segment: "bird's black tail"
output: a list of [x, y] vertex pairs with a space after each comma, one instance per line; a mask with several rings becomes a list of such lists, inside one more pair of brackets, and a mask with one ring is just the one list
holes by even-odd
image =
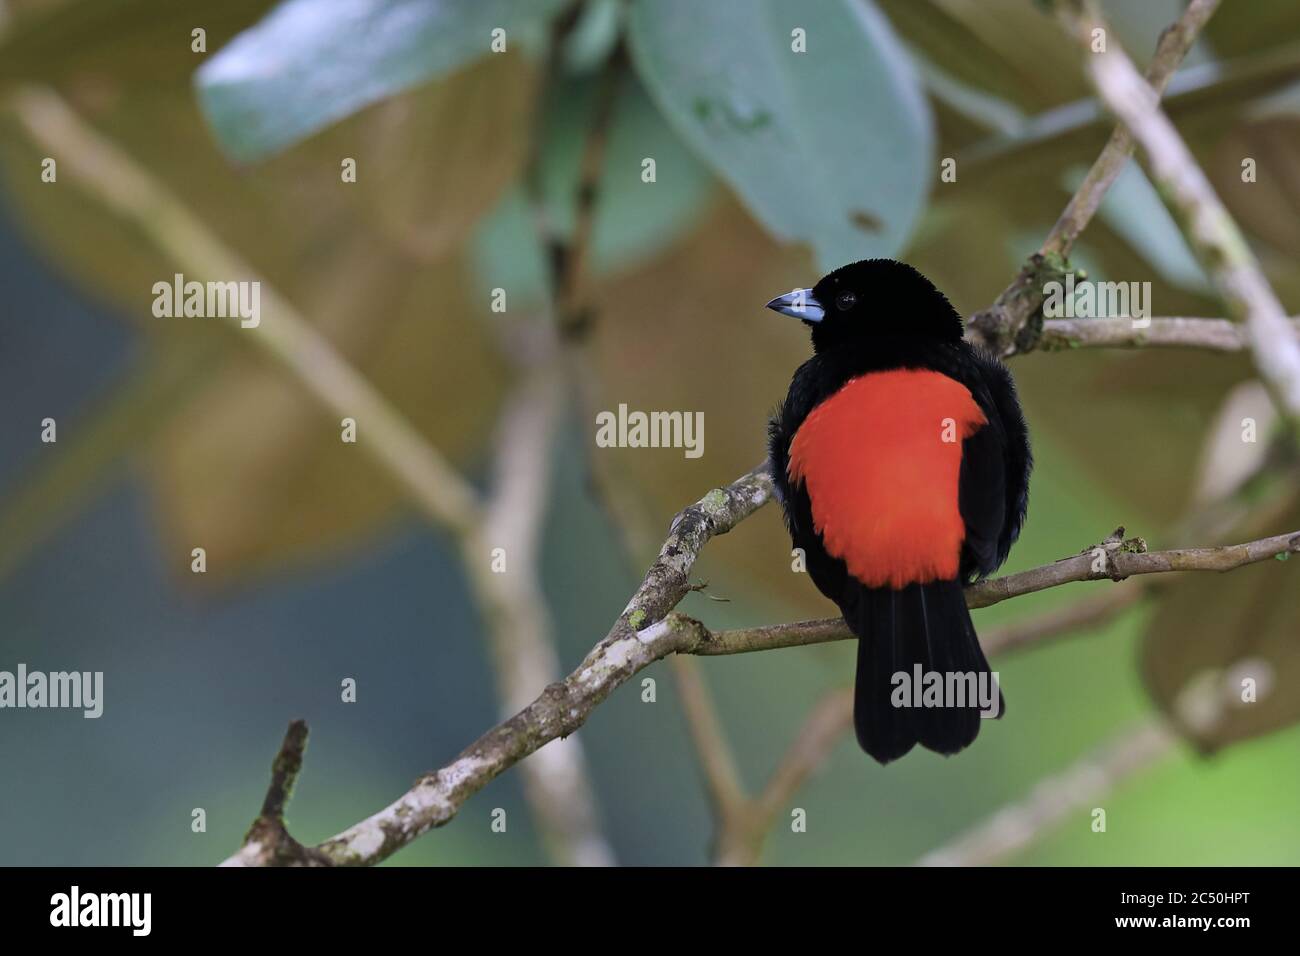
[[861, 748], [882, 764], [903, 756], [918, 742], [928, 749], [950, 756], [970, 745], [979, 733], [982, 710], [1000, 717], [1006, 708], [976, 636], [959, 580], [910, 585], [902, 590], [861, 588], [845, 614], [846, 622], [859, 639], [854, 708], [855, 731]]

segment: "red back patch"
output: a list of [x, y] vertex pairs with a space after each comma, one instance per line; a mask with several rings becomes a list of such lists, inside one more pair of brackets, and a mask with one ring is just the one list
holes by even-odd
[[869, 373], [851, 380], [809, 414], [794, 436], [790, 449], [788, 476], [793, 483], [803, 483], [810, 498], [815, 528], [821, 535], [828, 553], [845, 561], [850, 573], [866, 586], [900, 588], [908, 584], [956, 578], [965, 529], [959, 510], [958, 488], [963, 441], [987, 422], [967, 387], [938, 372], [926, 370], [893, 370]]

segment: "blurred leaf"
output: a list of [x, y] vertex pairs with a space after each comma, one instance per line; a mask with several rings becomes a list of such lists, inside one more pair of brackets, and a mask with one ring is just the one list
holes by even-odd
[[378, 100], [450, 73], [489, 52], [493, 29], [505, 29], [507, 46], [543, 23], [570, 0], [532, 0], [524, 5], [508, 0], [475, 0], [471, 3], [448, 0], [285, 0], [272, 13], [203, 63], [194, 77], [201, 105], [221, 145], [237, 160], [252, 161], [265, 157]]
[[16, 16], [0, 35], [0, 81], [74, 82], [83, 87], [98, 87], [101, 96], [107, 97], [121, 87], [155, 88], [159, 83], [158, 63], [183, 59], [190, 69], [203, 60], [203, 54], [191, 52], [191, 30], [200, 25], [206, 30], [209, 49], [217, 49], [273, 6], [274, 0], [229, 0], [205, 5], [200, 18], [194, 4], [151, 0], [65, 0]]
[[[778, 239], [812, 243], [823, 269], [851, 259], [894, 254], [902, 247], [922, 210], [933, 174], [931, 112], [906, 54], [884, 18], [871, 3], [846, 0], [817, 0], [794, 9], [772, 0], [750, 3], [722, 0], [703, 5], [680, 0], [637, 0], [630, 13], [629, 36], [634, 60], [652, 96], [681, 135], [739, 195]], [[792, 52], [792, 29], [806, 29], [808, 53]]]
[[[697, 222], [710, 201], [714, 181], [710, 173], [669, 127], [640, 84], [633, 81], [622, 88], [611, 125], [596, 196], [591, 247], [591, 271], [596, 275], [631, 265], [675, 241]], [[476, 268], [486, 288], [505, 287], [516, 302], [539, 302], [546, 294], [545, 262], [537, 238], [535, 218], [522, 186], [513, 187], [494, 211], [479, 223], [474, 244]], [[595, 83], [584, 80], [561, 83], [547, 117], [541, 155], [541, 186], [550, 228], [563, 237], [572, 234], [581, 155], [596, 98]], [[656, 158], [657, 182], [647, 184], [641, 180], [641, 161], [646, 155]]]
[[[1286, 273], [1295, 274], [1294, 263], [1300, 255], [1300, 117], [1279, 115], [1237, 124], [1223, 139], [1205, 169], [1215, 188], [1243, 227], [1277, 249], [1286, 261]], [[1254, 181], [1243, 180], [1243, 161], [1254, 160]], [[1289, 304], [1295, 310], [1300, 304], [1292, 300]]]
[[[1251, 373], [1248, 357], [1183, 350], [1079, 350], [1018, 356], [1011, 364], [1033, 436], [1050, 439], [1077, 468], [1114, 498], [1123, 510], [1098, 519], [1137, 527], [1140, 516], [1147, 530], [1178, 518], [1185, 508], [1206, 420], [1215, 412], [1225, 391]], [[1009, 181], [978, 201], [970, 197], [944, 204], [953, 210], [953, 224], [909, 250], [909, 258], [944, 289], [964, 315], [987, 306], [1048, 232], [1050, 219], [1020, 229], [1021, 203], [1039, 202], [1029, 184], [1019, 193]], [[1071, 257], [1097, 281], [1149, 278], [1146, 273], [1133, 273], [1133, 249], [1101, 221], [1095, 221]], [[1207, 314], [1205, 300], [1159, 280], [1153, 279], [1152, 296], [1159, 310], [1177, 314]], [[1047, 211], [1054, 216], [1064, 201], [1058, 200]], [[971, 242], [971, 228], [977, 228], [982, 241]], [[1153, 454], [1153, 435], [1159, 443], [1159, 454]], [[1006, 248], [1003, 256], [993, 254], [999, 247]]]
[[[1141, 670], [1145, 685], [1163, 711], [1205, 752], [1212, 752], [1231, 743], [1269, 733], [1300, 721], [1300, 696], [1293, 692], [1300, 680], [1300, 603], [1294, 599], [1300, 588], [1300, 564], [1293, 560], [1265, 562], [1207, 578], [1203, 573], [1188, 574], [1161, 591], [1159, 608], [1148, 628], [1141, 647]], [[1300, 507], [1295, 507], [1271, 528], [1246, 527], [1231, 538], [1238, 541], [1300, 529]], [[1243, 702], [1243, 680], [1255, 681], [1257, 701]]]
[[[1119, 353], [1094, 348], [1058, 353], [1035, 353], [1015, 360], [1014, 374], [1032, 410], [1031, 425], [1047, 430], [1068, 448], [1078, 468], [1086, 471], [1121, 502], [1160, 523], [1171, 523], [1186, 511], [1193, 488], [1194, 470], [1206, 422], [1212, 417], [1227, 390], [1251, 374], [1248, 358], [1187, 350], [1151, 350]], [[1135, 527], [1134, 519], [1122, 513], [1109, 520]]]
[[[367, 421], [357, 420], [357, 445], [340, 441], [340, 424], [279, 369], [252, 355], [231, 361], [169, 425], [154, 444], [149, 472], [161, 503], [169, 553], [185, 555], [196, 545], [207, 549], [209, 579], [221, 580], [286, 560], [319, 561], [332, 550], [394, 518], [405, 495], [361, 447], [367, 440]], [[319, 289], [311, 312], [330, 337], [423, 434], [433, 436], [443, 452], [461, 458], [490, 428], [494, 411], [490, 383], [499, 379], [482, 321], [474, 321], [458, 262], [451, 260], [434, 268], [406, 274], [398, 264], [372, 260], [363, 274], [352, 268]], [[392, 318], [386, 322], [358, 322], [357, 316], [368, 309]], [[436, 311], [423, 304], [438, 301]]]
[[1078, 71], [1059, 68], [1071, 53], [1071, 42], [1048, 15], [1023, 0], [879, 0], [879, 5], [899, 33], [929, 61], [941, 67], [956, 80], [1035, 113], [1067, 99], [1086, 94], [1087, 83]]
[[[349, 244], [349, 234], [361, 228], [384, 240], [367, 253], [408, 257], [411, 267], [446, 254], [517, 175], [524, 149], [524, 118], [532, 95], [532, 71], [517, 54], [490, 58], [439, 83], [399, 95], [250, 170], [235, 170], [214, 147], [186, 86], [189, 52], [169, 49], [155, 58], [156, 76], [151, 89], [116, 88], [116, 74], [100, 77], [95, 90], [118, 89], [109, 100], [71, 80], [62, 90], [88, 120], [124, 147], [288, 294], [316, 279], [331, 250]], [[125, 230], [115, 216], [88, 202], [77, 187], [55, 188], [38, 180], [40, 158], [19, 130], [0, 138], [0, 158], [13, 195], [34, 226], [60, 253], [62, 264], [112, 295], [131, 317], [146, 316], [152, 282], [173, 272], [167, 259], [135, 230]], [[357, 160], [357, 182], [342, 183], [339, 164], [344, 156]]]
[[[150, 52], [151, 82], [135, 84], [141, 51], [129, 36], [121, 37], [120, 60], [110, 58], [111, 32], [98, 52], [93, 83], [78, 67], [51, 62], [47, 68], [85, 120], [123, 147], [281, 291], [449, 457], [463, 464], [481, 447], [504, 376], [483, 323], [473, 313], [485, 304], [464, 286], [462, 258], [449, 256], [518, 174], [534, 87], [532, 69], [518, 53], [488, 57], [442, 81], [389, 99], [252, 169], [234, 170], [212, 142], [188, 84], [195, 58], [186, 42], [158, 46]], [[41, 183], [40, 154], [10, 117], [2, 117], [0, 168], [17, 219], [60, 268], [113, 303], [124, 319], [152, 337], [157, 360], [209, 337], [218, 355], [193, 381], [194, 404], [161, 403], [158, 486], [172, 549], [211, 531], [209, 579], [317, 554], [326, 543], [337, 547], [395, 512], [401, 497], [363, 453], [320, 468], [321, 456], [339, 448], [337, 423], [281, 371], [244, 349], [251, 331], [222, 329], [206, 320], [161, 320], [151, 316], [152, 284], [176, 271], [170, 259], [134, 228], [90, 201], [74, 182]], [[208, 487], [228, 466], [212, 445], [221, 434], [237, 448], [222, 489]], [[341, 182], [340, 158], [357, 159], [357, 182]], [[229, 509], [224, 524], [210, 507], [218, 500]], [[265, 416], [245, 400], [265, 395]], [[163, 17], [171, 0], [149, 0]], [[70, 60], [90, 54], [76, 48], [65, 51]], [[149, 30], [148, 17], [125, 25]], [[294, 476], [290, 489], [282, 487], [280, 475]], [[255, 512], [269, 517], [260, 525], [248, 518]]]
[[[1017, 133], [996, 133], [961, 149], [957, 156], [959, 172], [956, 182], [946, 186], [945, 192], [982, 194], [995, 183], [1008, 182], [1024, 188], [1048, 177], [1058, 182], [1065, 169], [1096, 156], [1104, 145], [1114, 124], [1091, 97], [1061, 104], [1031, 117]], [[1300, 43], [1292, 42], [1266, 54], [1188, 68], [1173, 76], [1161, 104], [1195, 152], [1220, 140], [1223, 130], [1240, 118], [1244, 104], [1272, 95], [1300, 78]]]
[[[1278, 411], [1262, 382], [1258, 380], [1249, 380], [1231, 389], [1216, 417], [1209, 423], [1197, 470], [1194, 502], [1201, 507], [1226, 499], [1266, 466], [1271, 444], [1268, 439], [1279, 419]], [[1254, 421], [1260, 441], [1242, 442], [1242, 427], [1247, 420]]]
[[[358, 159], [358, 183], [339, 192], [357, 219], [371, 219], [404, 252], [417, 261], [434, 261], [459, 247], [515, 179], [524, 159], [534, 88], [532, 71], [519, 55], [492, 58], [440, 82], [388, 100], [365, 114], [347, 136], [325, 135], [329, 146], [351, 142], [351, 155]], [[338, 177], [337, 159], [331, 172]]]
[[[1151, 264], [1166, 281], [1199, 293], [1209, 293], [1209, 283], [1177, 224], [1141, 168], [1135, 163], [1127, 163], [1104, 196], [1099, 212], [1112, 229], [1129, 242], [1135, 252]], [[1065, 185], [1071, 193], [1082, 183], [1087, 170], [1078, 166], [1067, 175]], [[1122, 281], [1137, 281], [1137, 276], [1116, 277]]]
[[[608, 473], [627, 483], [644, 500], [650, 528], [661, 531], [685, 502], [697, 500], [704, 490], [733, 480], [765, 458], [766, 420], [776, 403], [783, 398], [793, 370], [809, 355], [807, 332], [801, 325], [765, 310], [762, 305], [781, 290], [812, 282], [814, 268], [798, 248], [778, 245], [734, 200], [717, 204], [699, 228], [660, 257], [606, 279], [594, 291], [597, 320], [590, 347], [599, 377], [598, 408], [614, 410], [623, 402], [631, 409], [703, 412], [705, 425], [703, 456], [688, 460], [681, 449], [600, 448], [591, 453], [607, 458]], [[802, 602], [809, 613], [825, 606], [803, 576], [790, 573], [790, 541], [775, 509], [765, 509], [738, 534], [721, 537], [710, 543], [704, 577], [720, 566], [758, 585], [762, 594]]]
[[1217, 52], [1223, 57], [1253, 54], [1292, 43], [1300, 38], [1300, 5], [1293, 0], [1254, 0], [1247, 4], [1234, 4], [1218, 12], [1206, 25], [1204, 36]]
[[[914, 62], [927, 90], [933, 97], [937, 105], [948, 110], [965, 124], [970, 124], [976, 132], [985, 133], [991, 130], [1010, 135], [1018, 133], [1026, 122], [1026, 116], [1014, 103], [965, 83], [923, 55], [914, 55]], [[938, 110], [936, 116], [944, 144], [950, 141], [944, 125], [945, 116]], [[972, 136], [964, 136], [959, 140], [966, 145]]]

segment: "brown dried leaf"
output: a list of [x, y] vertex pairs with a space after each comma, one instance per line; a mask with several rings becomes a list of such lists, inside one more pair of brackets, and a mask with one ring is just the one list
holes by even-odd
[[[1142, 640], [1140, 664], [1143, 681], [1158, 705], [1206, 754], [1235, 742], [1267, 734], [1300, 721], [1300, 642], [1300, 567], [1294, 559], [1253, 565], [1222, 575], [1189, 574], [1161, 589], [1159, 606]], [[1246, 540], [1300, 528], [1300, 504], [1275, 526], [1239, 528], [1232, 540]], [[1256, 702], [1243, 703], [1244, 681], [1255, 681]]]

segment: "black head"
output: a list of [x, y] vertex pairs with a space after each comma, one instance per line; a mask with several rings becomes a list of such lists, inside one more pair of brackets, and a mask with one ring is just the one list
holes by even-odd
[[904, 263], [888, 259], [869, 259], [848, 264], [826, 275], [810, 290], [795, 290], [768, 302], [768, 308], [800, 319], [811, 327], [815, 351], [851, 343], [863, 344], [882, 337], [919, 338], [946, 341], [958, 341], [964, 332], [961, 317], [941, 292], [917, 270]]

